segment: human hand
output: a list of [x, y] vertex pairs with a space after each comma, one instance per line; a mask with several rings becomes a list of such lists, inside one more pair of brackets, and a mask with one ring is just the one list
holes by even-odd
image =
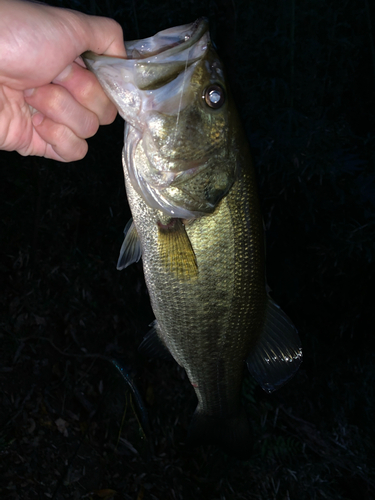
[[100, 17], [86, 15], [72, 10], [56, 8], [37, 3], [31, 3], [21, 0], [0, 0], [0, 149], [18, 152], [22, 155], [38, 155], [64, 162], [78, 160], [84, 157], [88, 147], [85, 139], [94, 135], [100, 125], [111, 123], [115, 119], [116, 109], [106, 96], [94, 75], [86, 69], [79, 55], [87, 50], [102, 54], [125, 57], [122, 29], [114, 20]]

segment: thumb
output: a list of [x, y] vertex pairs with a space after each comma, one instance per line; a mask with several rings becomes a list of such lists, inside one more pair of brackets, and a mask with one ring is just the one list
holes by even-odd
[[78, 53], [81, 54], [86, 51], [90, 50], [99, 54], [103, 54], [120, 57], [126, 57], [126, 52], [124, 44], [122, 27], [114, 20], [109, 18], [88, 15], [81, 13], [77, 13], [82, 19], [85, 36], [83, 37], [77, 37], [78, 43], [80, 43]]

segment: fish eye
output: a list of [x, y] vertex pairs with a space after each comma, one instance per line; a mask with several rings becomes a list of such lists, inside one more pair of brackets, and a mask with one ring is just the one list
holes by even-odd
[[207, 87], [204, 92], [202, 97], [203, 97], [205, 101], [208, 106], [214, 109], [218, 109], [224, 104], [225, 100], [225, 93], [223, 88], [220, 85], [214, 84]]

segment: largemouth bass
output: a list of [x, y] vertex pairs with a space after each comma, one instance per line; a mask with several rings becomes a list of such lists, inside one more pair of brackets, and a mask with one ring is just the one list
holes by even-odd
[[297, 370], [302, 359], [301, 344], [296, 330], [290, 320], [268, 295], [265, 278], [265, 257], [263, 227], [249, 147], [225, 80], [223, 67], [211, 43], [207, 20], [201, 19], [194, 23], [165, 30], [147, 39], [126, 43], [128, 60], [86, 53], [82, 56], [87, 66], [93, 72], [126, 121], [123, 160], [126, 190], [133, 218], [127, 226], [118, 264], [119, 270], [142, 258], [145, 277], [156, 321], [140, 347], [149, 352], [166, 351], [185, 369], [199, 402], [189, 430], [189, 442], [218, 444], [229, 454], [247, 456], [251, 451], [251, 434], [248, 421], [240, 402], [241, 388], [245, 364], [264, 390], [271, 392], [285, 383]]

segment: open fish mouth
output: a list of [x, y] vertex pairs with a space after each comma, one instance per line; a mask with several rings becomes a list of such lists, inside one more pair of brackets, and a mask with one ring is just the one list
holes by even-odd
[[[126, 42], [127, 59], [101, 56], [88, 52], [82, 55], [87, 66], [96, 76], [107, 94], [114, 103], [127, 123], [125, 133], [124, 162], [131, 184], [148, 205], [173, 217], [190, 218], [212, 213], [220, 200], [229, 190], [235, 179], [234, 167], [228, 161], [228, 120], [226, 112], [225, 87], [221, 64], [212, 47], [207, 19], [201, 18], [193, 23], [164, 30], [149, 38]], [[215, 93], [221, 90], [223, 98], [219, 106], [212, 102], [208, 106], [205, 93], [208, 88]]]
[[[164, 106], [165, 101], [173, 101], [175, 97], [181, 95], [189, 77], [187, 71], [194, 63], [202, 58], [210, 42], [208, 27], [208, 22], [204, 17], [193, 23], [164, 30], [149, 38], [126, 42], [127, 58], [121, 58], [99, 55], [92, 52], [85, 52], [82, 56], [86, 65], [90, 70], [94, 72], [104, 89], [117, 106], [122, 117], [136, 128], [142, 128], [139, 118], [143, 111]], [[184, 72], [184, 77], [171, 86], [166, 87], [168, 83], [175, 80]], [[141, 95], [139, 91], [154, 91], [159, 90], [153, 94]], [[169, 111], [173, 113], [171, 105]]]
[[135, 41], [125, 42], [127, 54], [127, 59], [143, 59], [159, 55], [164, 51], [169, 50], [168, 57], [173, 57], [173, 52], [178, 53], [181, 45], [184, 44], [184, 50], [195, 44], [208, 30], [208, 22], [206, 18], [201, 18], [192, 23], [167, 29], [160, 32], [151, 37]]

